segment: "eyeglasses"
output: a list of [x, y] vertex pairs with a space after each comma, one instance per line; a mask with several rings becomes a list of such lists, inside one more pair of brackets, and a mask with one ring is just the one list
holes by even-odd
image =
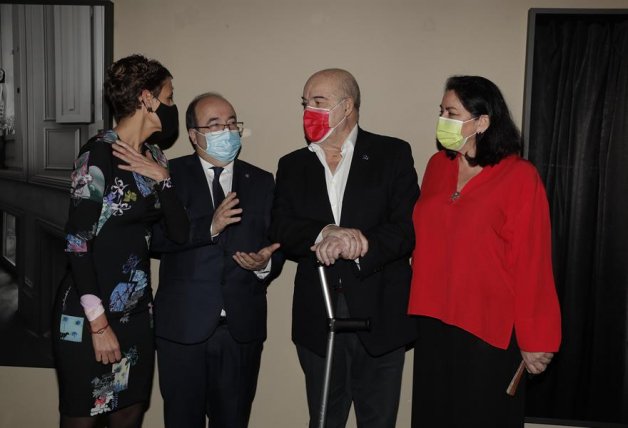
[[243, 122], [232, 122], [224, 124], [217, 123], [205, 126], [201, 126], [193, 127], [191, 128], [197, 130], [202, 133], [213, 132], [220, 132], [225, 130], [234, 131], [238, 131], [241, 135], [244, 129], [244, 125]]

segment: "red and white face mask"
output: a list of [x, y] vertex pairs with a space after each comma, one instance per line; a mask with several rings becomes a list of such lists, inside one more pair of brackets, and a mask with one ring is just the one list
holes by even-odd
[[330, 127], [329, 122], [331, 112], [343, 101], [341, 100], [340, 102], [330, 109], [307, 106], [304, 111], [303, 118], [303, 127], [307, 140], [312, 143], [320, 143], [326, 139], [346, 118], [346, 116], [337, 124], [333, 127]]

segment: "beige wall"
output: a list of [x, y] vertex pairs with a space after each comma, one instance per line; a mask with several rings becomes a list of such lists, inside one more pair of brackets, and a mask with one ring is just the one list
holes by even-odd
[[[421, 178], [427, 160], [434, 150], [434, 129], [444, 81], [449, 74], [483, 74], [501, 87], [517, 122], [521, 122], [523, 93], [527, 14], [530, 7], [609, 8], [626, 7], [626, 0], [556, 0], [552, 1], [512, 0], [438, 1], [416, 0], [176, 0], [116, 0], [115, 5], [114, 58], [137, 52], [160, 59], [174, 74], [175, 97], [180, 109], [182, 124], [185, 107], [194, 95], [208, 90], [219, 91], [234, 103], [239, 116], [252, 131], [252, 137], [245, 139], [241, 158], [274, 172], [280, 156], [303, 145], [299, 102], [304, 81], [313, 71], [328, 67], [345, 67], [356, 76], [362, 90], [361, 125], [370, 131], [397, 136], [412, 143], [417, 172]], [[252, 414], [251, 427], [306, 427], [306, 411], [303, 380], [290, 337], [290, 312], [294, 264], [288, 263], [282, 275], [269, 289], [269, 337], [265, 347], [257, 395]], [[53, 370], [0, 367], [0, 427], [54, 427], [57, 423], [57, 399], [55, 378]], [[411, 354], [408, 354], [398, 426], [409, 426], [411, 391]], [[161, 427], [161, 398], [156, 387], [145, 427]], [[167, 155], [175, 157], [188, 153], [190, 149], [184, 134]]]

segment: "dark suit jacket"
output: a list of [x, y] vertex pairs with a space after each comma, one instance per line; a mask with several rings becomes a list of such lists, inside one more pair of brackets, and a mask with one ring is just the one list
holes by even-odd
[[[340, 226], [360, 229], [369, 241], [369, 252], [360, 259], [359, 270], [354, 261], [340, 260], [326, 270], [330, 287], [341, 282], [352, 317], [371, 318], [371, 332], [359, 332], [360, 339], [371, 355], [378, 356], [412, 342], [416, 336], [416, 323], [407, 314], [408, 301], [411, 273], [409, 258], [414, 246], [412, 211], [419, 194], [418, 180], [414, 168], [410, 145], [402, 140], [373, 134], [359, 129], [350, 170], [344, 194]], [[306, 147], [284, 156], [279, 162], [270, 239], [281, 243], [284, 255], [298, 263], [294, 289], [292, 335], [293, 341], [321, 355], [325, 352], [327, 329], [326, 316], [317, 270], [316, 258], [310, 247], [323, 227], [335, 223], [327, 192], [324, 170], [317, 156]]]
[[190, 222], [190, 237], [186, 244], [178, 245], [166, 238], [162, 224], [154, 226], [151, 250], [161, 257], [159, 280], [155, 301], [155, 328], [157, 336], [184, 344], [197, 343], [207, 339], [216, 328], [222, 307], [226, 310], [229, 332], [239, 343], [266, 339], [266, 287], [280, 271], [283, 264], [283, 256], [277, 251], [273, 254], [271, 273], [262, 281], [254, 273], [239, 267], [231, 257], [236, 251], [255, 252], [270, 244], [268, 233], [274, 186], [273, 175], [243, 161], [235, 160], [232, 190], [238, 193], [239, 207], [243, 209], [241, 222], [229, 226], [213, 241], [209, 232], [214, 211], [209, 186], [198, 156], [194, 154], [169, 161], [170, 174], [177, 193], [187, 212]]

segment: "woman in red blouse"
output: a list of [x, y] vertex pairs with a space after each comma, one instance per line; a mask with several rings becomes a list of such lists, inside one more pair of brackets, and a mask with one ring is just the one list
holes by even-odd
[[413, 213], [416, 241], [412, 260], [413, 274], [409, 313], [419, 316], [419, 337], [415, 348], [412, 427], [523, 427], [523, 383], [514, 398], [504, 392], [522, 359], [528, 372], [535, 374], [543, 372], [559, 347], [561, 336], [560, 313], [552, 273], [550, 223], [548, 206], [544, 187], [534, 166], [520, 157], [521, 138], [499, 89], [487, 79], [476, 76], [455, 76], [447, 79], [437, 130], [440, 151], [430, 159], [423, 178], [422, 193]]

